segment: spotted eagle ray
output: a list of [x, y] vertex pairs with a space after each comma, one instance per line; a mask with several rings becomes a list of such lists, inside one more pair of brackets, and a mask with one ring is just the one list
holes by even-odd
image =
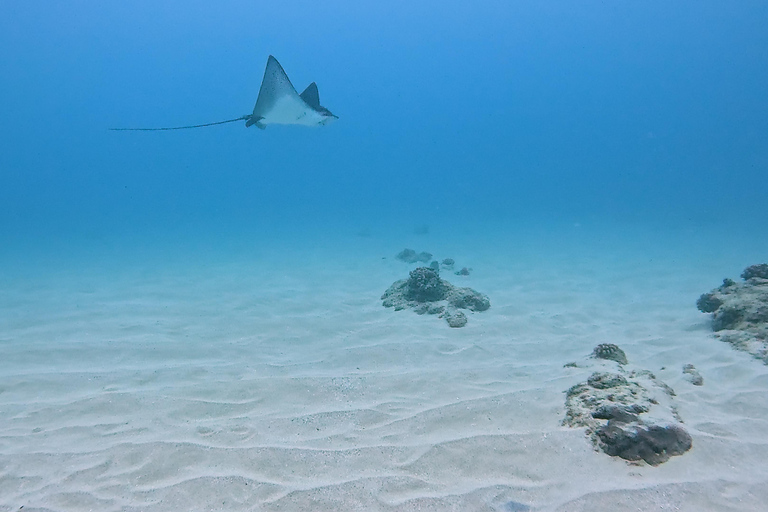
[[255, 106], [252, 113], [233, 119], [203, 124], [173, 127], [149, 128], [110, 128], [114, 131], [154, 131], [188, 129], [224, 124], [244, 120], [246, 128], [254, 125], [261, 129], [265, 129], [267, 125], [274, 124], [313, 126], [324, 125], [338, 118], [326, 108], [320, 105], [319, 95], [316, 83], [312, 82], [302, 93], [298, 94], [281, 65], [271, 54], [268, 59], [264, 75]]

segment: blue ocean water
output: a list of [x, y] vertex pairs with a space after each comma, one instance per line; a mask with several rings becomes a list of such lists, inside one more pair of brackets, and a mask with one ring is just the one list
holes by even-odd
[[[763, 2], [677, 2], [612, 3], [596, 2], [277, 2], [133, 2], [126, 4], [83, 1], [64, 3], [4, 2], [0, 19], [0, 94], [3, 99], [0, 205], [0, 231], [4, 253], [19, 247], [45, 249], [50, 240], [77, 245], [81, 239], [211, 237], [275, 231], [395, 228], [409, 231], [422, 224], [438, 229], [466, 223], [477, 229], [500, 223], [632, 221], [654, 223], [763, 225], [768, 218], [763, 199], [768, 181], [768, 31], [768, 6]], [[251, 112], [269, 53], [277, 57], [298, 89], [317, 81], [322, 100], [341, 120], [324, 128], [271, 127], [264, 132], [237, 124], [188, 131], [144, 133], [109, 132], [106, 128], [195, 124], [231, 118]]]

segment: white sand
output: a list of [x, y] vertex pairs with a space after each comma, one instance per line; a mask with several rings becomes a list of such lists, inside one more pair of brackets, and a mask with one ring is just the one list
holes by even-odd
[[[8, 258], [0, 275], [0, 510], [132, 511], [243, 510], [454, 510], [459, 511], [580, 510], [764, 510], [768, 501], [768, 367], [712, 337], [706, 316], [695, 310], [695, 298], [748, 265], [766, 260], [767, 244], [709, 230], [658, 231], [625, 226], [599, 229], [564, 227], [560, 232], [498, 228], [491, 234], [435, 232], [426, 236], [337, 237], [303, 244], [299, 239], [247, 242], [233, 249], [181, 256], [178, 252], [97, 249], [91, 254], [49, 259]], [[634, 465], [595, 451], [582, 430], [562, 427], [565, 389], [587, 378], [589, 369], [563, 368], [565, 362], [584, 362], [596, 344], [617, 343], [637, 367], [648, 369], [676, 390], [678, 407], [695, 447], [661, 466]], [[412, 267], [392, 258], [403, 247], [429, 251], [475, 269], [471, 277], [446, 276], [456, 285], [470, 286], [489, 295], [493, 308], [470, 316], [467, 327], [451, 330], [442, 319], [382, 307], [378, 296]], [[688, 383], [680, 370], [685, 363], [693, 363], [705, 379], [702, 388]]]

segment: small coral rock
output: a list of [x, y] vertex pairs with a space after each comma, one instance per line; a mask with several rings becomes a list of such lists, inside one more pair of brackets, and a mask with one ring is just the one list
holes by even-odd
[[617, 362], [620, 364], [627, 364], [628, 362], [626, 355], [623, 350], [614, 344], [598, 344], [593, 351], [593, 357], [601, 359], [610, 360]]
[[490, 308], [490, 302], [488, 297], [469, 288], [455, 288], [448, 298], [449, 301], [454, 307], [462, 309], [468, 309], [472, 311], [485, 311]]
[[416, 251], [411, 249], [406, 248], [402, 251], [396, 255], [396, 258], [407, 263], [415, 263], [419, 262], [428, 263], [432, 258], [432, 254], [427, 252], [416, 253]]
[[462, 312], [458, 311], [455, 311], [445, 316], [447, 322], [449, 326], [453, 328], [458, 328], [463, 327], [467, 324], [467, 319], [466, 315]]
[[697, 386], [703, 386], [703, 378], [693, 364], [687, 364], [683, 366], [683, 371], [688, 381]]

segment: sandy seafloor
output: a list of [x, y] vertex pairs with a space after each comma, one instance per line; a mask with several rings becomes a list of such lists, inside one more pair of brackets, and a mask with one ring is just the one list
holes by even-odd
[[[749, 265], [767, 260], [768, 242], [723, 226], [656, 227], [635, 225], [565, 225], [555, 228], [496, 226], [483, 230], [434, 227], [428, 235], [371, 230], [359, 237], [351, 229], [188, 242], [91, 239], [75, 246], [46, 250], [4, 249], [0, 280], [0, 510], [121, 511], [426, 510], [444, 511], [603, 510], [764, 510], [768, 501], [768, 367], [712, 337], [707, 318], [694, 307], [698, 296]], [[581, 429], [562, 427], [565, 389], [589, 376], [590, 369], [562, 367], [570, 361], [584, 362], [598, 343], [617, 343], [635, 366], [650, 370], [675, 390], [680, 414], [693, 438], [693, 450], [660, 466], [634, 465], [595, 451]], [[381, 307], [381, 292], [414, 267], [393, 258], [404, 247], [428, 251], [474, 269], [470, 277], [446, 276], [453, 283], [487, 293], [493, 305], [488, 312], [470, 314], [467, 327], [452, 330], [442, 319]], [[680, 371], [685, 363], [695, 364], [705, 380], [702, 388], [691, 385]]]

